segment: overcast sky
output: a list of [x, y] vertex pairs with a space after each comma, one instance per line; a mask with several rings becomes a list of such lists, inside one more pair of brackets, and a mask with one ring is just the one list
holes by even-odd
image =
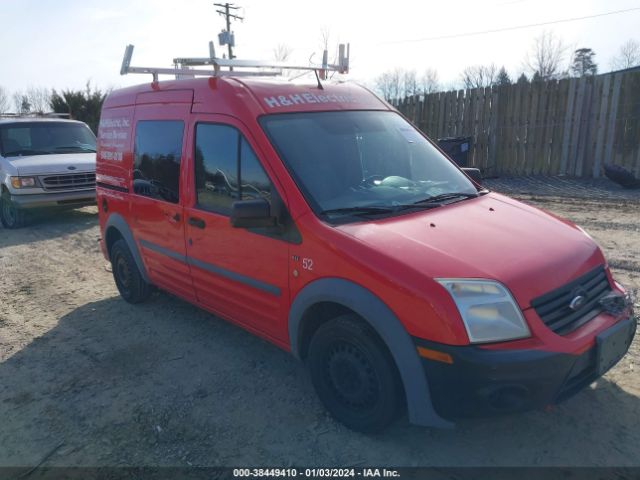
[[[552, 30], [573, 48], [589, 47], [595, 50], [601, 71], [607, 71], [612, 57], [623, 43], [632, 38], [640, 41], [640, 10], [585, 20], [483, 35], [425, 41], [414, 40], [579, 17], [640, 6], [639, 0], [594, 0], [562, 1], [558, 0], [412, 1], [399, 0], [386, 2], [333, 0], [297, 1], [238, 0], [245, 21], [232, 24], [236, 37], [236, 54], [241, 58], [273, 58], [273, 47], [284, 43], [293, 49], [294, 59], [305, 63], [313, 52], [318, 52], [313, 59], [320, 60], [321, 30], [329, 29], [332, 42], [351, 42], [351, 79], [370, 83], [379, 72], [399, 67], [421, 71], [428, 67], [436, 69], [443, 84], [448, 86], [458, 82], [461, 70], [467, 65], [492, 63], [505, 66], [513, 77], [523, 71], [523, 59], [534, 38], [546, 30]], [[137, 75], [118, 76], [125, 45], [131, 43], [136, 46], [132, 64], [144, 66], [170, 66], [173, 56], [208, 56], [208, 41], [214, 39], [223, 26], [223, 18], [217, 14], [211, 0], [0, 0], [0, 85], [12, 93], [29, 87], [82, 88], [89, 79], [97, 87], [108, 88], [141, 83], [145, 77]]]

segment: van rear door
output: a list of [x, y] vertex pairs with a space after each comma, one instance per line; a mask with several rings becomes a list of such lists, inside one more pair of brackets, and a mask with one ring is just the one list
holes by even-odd
[[133, 229], [151, 282], [159, 287], [191, 301], [195, 299], [185, 247], [184, 215], [181, 194], [182, 188], [181, 165], [186, 155], [187, 144], [186, 136], [193, 94], [191, 90], [153, 92], [138, 94], [134, 119], [135, 136], [132, 181], [132, 207]]

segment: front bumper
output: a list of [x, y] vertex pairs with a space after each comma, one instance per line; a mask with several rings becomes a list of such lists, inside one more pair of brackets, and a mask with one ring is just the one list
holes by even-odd
[[429, 384], [434, 409], [442, 417], [450, 420], [462, 418], [477, 417], [519, 412], [543, 407], [564, 401], [591, 383], [619, 361], [627, 351], [635, 334], [637, 322], [633, 315], [619, 321], [596, 336], [596, 345], [578, 355], [538, 350], [491, 350], [473, 346], [448, 346], [415, 338], [416, 345], [450, 354], [453, 362], [449, 364], [423, 358], [422, 361]]
[[13, 194], [10, 197], [11, 201], [19, 208], [25, 209], [32, 208], [69, 207], [73, 207], [96, 204], [96, 193], [94, 188], [88, 190], [54, 193], [32, 194], [23, 194], [19, 195]]

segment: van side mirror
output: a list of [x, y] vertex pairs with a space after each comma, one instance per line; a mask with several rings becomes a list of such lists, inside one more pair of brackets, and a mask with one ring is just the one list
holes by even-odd
[[481, 172], [478, 168], [466, 168], [464, 167], [460, 169], [475, 182], [480, 185], [482, 185], [483, 178]]
[[264, 198], [238, 201], [233, 202], [230, 220], [233, 227], [240, 228], [250, 228], [271, 227], [276, 226], [277, 222], [276, 217], [272, 216], [270, 203]]

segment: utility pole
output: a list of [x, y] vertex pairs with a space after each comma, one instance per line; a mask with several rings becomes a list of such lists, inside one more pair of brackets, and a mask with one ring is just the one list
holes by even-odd
[[[220, 3], [214, 3], [214, 6], [220, 7], [225, 10], [216, 10], [219, 14], [225, 17], [226, 22], [226, 26], [227, 38], [226, 43], [228, 47], [228, 57], [230, 60], [234, 58], [233, 54], [234, 38], [231, 34], [231, 20], [233, 19], [242, 21], [244, 18], [230, 12], [237, 9], [241, 8], [230, 3], [218, 4]], [[224, 44], [222, 41], [219, 43]]]

